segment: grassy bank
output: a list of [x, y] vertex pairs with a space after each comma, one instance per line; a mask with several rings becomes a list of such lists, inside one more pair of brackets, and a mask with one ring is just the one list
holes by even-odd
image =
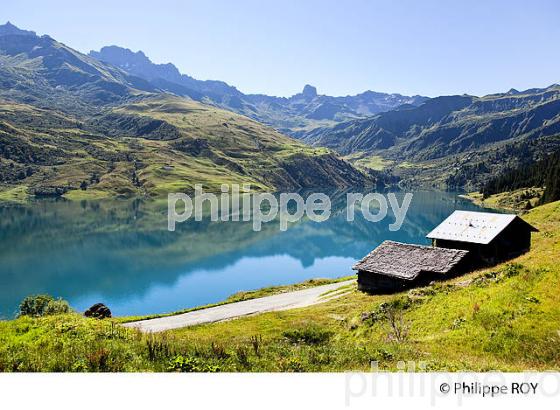
[[533, 188], [525, 188], [491, 195], [485, 198], [482, 193], [474, 192], [461, 196], [479, 206], [494, 209], [510, 211], [525, 211], [533, 208], [538, 205], [544, 191], [543, 188], [535, 187]]
[[26, 186], [21, 186], [13, 188], [0, 186], [0, 203], [3, 202], [24, 203], [28, 201], [29, 197]]
[[35, 318], [23, 317], [16, 320], [0, 322], [0, 370], [5, 371], [327, 371], [368, 370], [372, 360], [378, 361], [381, 368], [395, 371], [399, 361], [414, 361], [424, 370], [500, 370], [511, 371], [560, 369], [560, 352], [557, 347], [560, 340], [560, 267], [556, 264], [560, 253], [560, 201], [530, 210], [524, 218], [541, 230], [533, 236], [532, 250], [510, 262], [427, 287], [392, 295], [369, 296], [356, 290], [323, 304], [289, 311], [273, 312], [231, 321], [185, 328], [154, 335], [145, 335], [118, 325], [117, 320], [97, 321], [72, 314]]

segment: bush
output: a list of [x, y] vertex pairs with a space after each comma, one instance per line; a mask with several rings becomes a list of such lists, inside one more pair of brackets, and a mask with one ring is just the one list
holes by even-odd
[[[396, 298], [387, 302], [384, 302], [379, 305], [378, 308], [370, 312], [365, 312], [361, 314], [361, 318], [362, 322], [366, 322], [370, 325], [376, 322], [381, 321], [387, 319], [390, 312], [399, 311], [403, 311], [408, 309], [412, 307], [413, 303], [420, 303], [423, 301], [419, 299], [412, 299], [409, 291], [409, 295]], [[419, 293], [415, 293], [414, 296], [420, 295]]]
[[72, 310], [71, 309], [68, 302], [66, 300], [60, 299], [56, 299], [58, 300], [50, 300], [44, 310], [44, 315], [48, 315], [63, 314], [68, 313]]
[[20, 303], [18, 316], [29, 316], [36, 317], [43, 316], [46, 308], [49, 303], [54, 300], [52, 296], [48, 295], [33, 295], [27, 297]]
[[20, 303], [18, 317], [24, 316], [39, 317], [47, 315], [60, 314], [67, 313], [71, 310], [68, 302], [62, 299], [55, 299], [49, 295], [33, 295], [27, 297]]
[[399, 305], [394, 305], [388, 307], [386, 311], [386, 315], [389, 325], [388, 339], [395, 342], [399, 343], [406, 342], [410, 328], [410, 323], [404, 320], [403, 309], [396, 307], [394, 307]]
[[508, 263], [505, 268], [503, 272], [506, 278], [507, 277], [508, 278], [513, 277], [519, 275], [522, 271], [524, 267], [522, 264], [516, 263]]

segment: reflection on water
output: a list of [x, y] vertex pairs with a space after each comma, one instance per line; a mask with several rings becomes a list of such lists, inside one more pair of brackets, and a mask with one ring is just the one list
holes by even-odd
[[[0, 205], [0, 317], [12, 317], [21, 299], [29, 294], [48, 293], [69, 300], [74, 309], [83, 310], [95, 302], [105, 302], [117, 316], [167, 312], [218, 301], [235, 292], [272, 285], [287, 284], [311, 278], [350, 275], [353, 263], [386, 239], [415, 243], [428, 243], [424, 236], [455, 209], [475, 209], [475, 206], [451, 193], [439, 192], [416, 192], [404, 223], [399, 232], [390, 232], [387, 226], [395, 220], [391, 215], [382, 222], [372, 223], [364, 220], [358, 212], [353, 222], [346, 222], [346, 193], [331, 194], [332, 214], [328, 221], [317, 223], [307, 220], [291, 225], [286, 232], [280, 232], [278, 223], [266, 223], [260, 232], [253, 232], [251, 222], [232, 222], [190, 221], [178, 224], [175, 232], [167, 232], [167, 203], [140, 200], [118, 201], [40, 201], [25, 205]], [[397, 193], [401, 204], [403, 194]]]

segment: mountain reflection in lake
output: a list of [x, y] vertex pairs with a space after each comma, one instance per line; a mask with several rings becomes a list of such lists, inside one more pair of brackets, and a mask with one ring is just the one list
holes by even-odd
[[[332, 214], [328, 221], [317, 223], [305, 219], [289, 226], [287, 232], [280, 232], [278, 222], [265, 223], [260, 232], [253, 232], [251, 222], [232, 222], [190, 221], [178, 224], [175, 232], [167, 232], [167, 203], [144, 200], [113, 201], [38, 201], [25, 205], [0, 204], [0, 317], [12, 317], [21, 299], [30, 294], [46, 293], [67, 299], [75, 309], [82, 310], [97, 302], [107, 303], [115, 315], [136, 315], [167, 312], [219, 301], [238, 291], [291, 283], [319, 277], [332, 278], [352, 274], [351, 265], [386, 239], [415, 243], [426, 244], [425, 234], [456, 209], [477, 209], [473, 205], [450, 192], [416, 192], [404, 223], [399, 232], [390, 232], [387, 226], [395, 220], [390, 211], [385, 221], [377, 223], [367, 222], [358, 211], [354, 222], [346, 222], [346, 193], [331, 194]], [[396, 193], [401, 204], [403, 193]]]

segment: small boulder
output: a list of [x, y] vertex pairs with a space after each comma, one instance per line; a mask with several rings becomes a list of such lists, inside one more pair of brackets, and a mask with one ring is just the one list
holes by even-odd
[[112, 314], [109, 308], [103, 304], [101, 303], [96, 303], [84, 312], [84, 316], [89, 317], [100, 319], [111, 318]]

